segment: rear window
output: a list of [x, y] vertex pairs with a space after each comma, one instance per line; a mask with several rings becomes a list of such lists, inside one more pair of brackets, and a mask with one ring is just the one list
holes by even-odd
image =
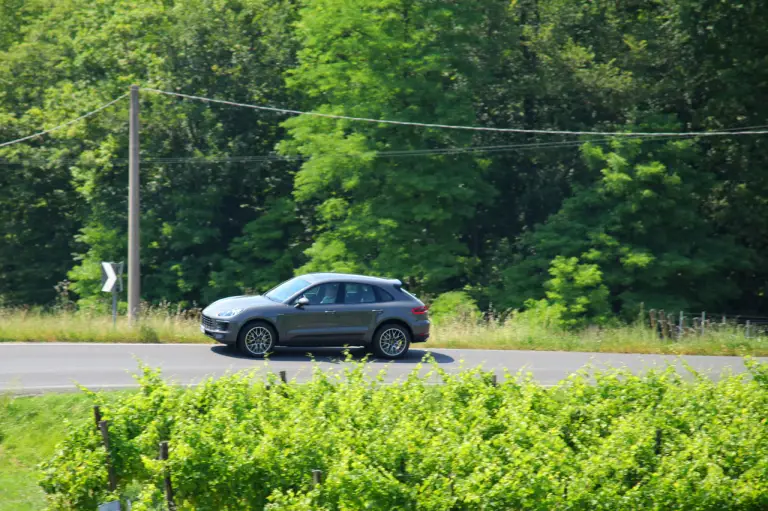
[[390, 293], [383, 289], [378, 287], [374, 287], [374, 291], [375, 291], [378, 302], [389, 302], [394, 301], [394, 297]]
[[396, 290], [397, 289], [413, 299], [418, 301], [418, 298], [409, 292], [405, 289], [400, 286], [396, 286]]

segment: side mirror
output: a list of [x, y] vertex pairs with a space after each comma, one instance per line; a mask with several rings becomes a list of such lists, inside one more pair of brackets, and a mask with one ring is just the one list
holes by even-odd
[[302, 308], [310, 303], [309, 299], [307, 297], [303, 296], [296, 301], [295, 306], [297, 308]]

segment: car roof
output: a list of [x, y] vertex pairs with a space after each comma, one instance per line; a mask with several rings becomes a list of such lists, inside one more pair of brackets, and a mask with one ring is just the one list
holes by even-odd
[[332, 273], [314, 273], [303, 275], [301, 277], [313, 283], [318, 283], [331, 281], [338, 282], [348, 282], [374, 284], [383, 285], [381, 284], [398, 285], [402, 285], [401, 281], [397, 279], [393, 279], [360, 275], [339, 273]]

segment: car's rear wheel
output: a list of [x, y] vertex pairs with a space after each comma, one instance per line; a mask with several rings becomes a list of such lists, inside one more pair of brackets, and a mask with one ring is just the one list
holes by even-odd
[[404, 357], [407, 353], [411, 342], [411, 333], [404, 327], [397, 324], [390, 323], [381, 326], [374, 335], [373, 342], [373, 352], [378, 357], [389, 359], [396, 359]]
[[267, 323], [259, 321], [249, 323], [242, 328], [238, 337], [237, 347], [243, 354], [254, 357], [263, 357], [271, 352], [275, 347], [277, 340], [277, 334], [273, 327]]

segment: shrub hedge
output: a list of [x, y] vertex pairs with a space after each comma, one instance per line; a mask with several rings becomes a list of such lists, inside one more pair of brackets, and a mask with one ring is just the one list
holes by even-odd
[[[178, 510], [353, 510], [586, 509], [595, 510], [678, 509], [768, 509], [768, 365], [747, 359], [748, 372], [742, 375], [725, 374], [716, 381], [693, 372], [682, 374], [671, 367], [637, 376], [622, 370], [595, 372], [584, 370], [548, 389], [523, 374], [510, 375], [496, 386], [490, 373], [475, 369], [448, 375], [434, 364], [429, 375], [420, 377], [418, 369], [397, 384], [385, 384], [381, 376], [369, 377], [362, 362], [332, 375], [316, 369], [310, 382], [282, 384], [276, 377], [256, 378], [250, 373], [234, 374], [187, 389], [167, 385], [157, 370], [142, 367], [141, 391], [102, 405], [103, 416], [110, 421], [110, 453], [119, 486], [115, 493], [108, 492], [105, 448], [91, 417], [76, 421], [54, 458], [45, 464], [43, 485], [53, 509], [92, 509], [109, 498], [131, 498], [133, 510], [164, 509], [163, 476], [170, 473]], [[157, 461], [158, 442], [170, 441], [169, 461]], [[311, 473], [317, 468], [323, 472], [323, 482], [314, 486]]]

